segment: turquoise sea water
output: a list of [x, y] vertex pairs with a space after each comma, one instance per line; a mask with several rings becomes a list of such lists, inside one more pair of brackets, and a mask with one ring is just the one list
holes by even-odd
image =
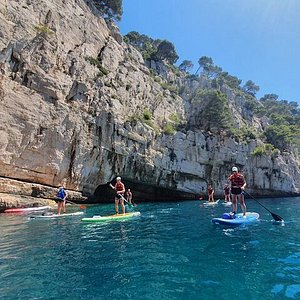
[[[87, 224], [80, 221], [80, 217], [71, 217], [57, 220], [31, 219], [24, 215], [0, 215], [0, 298], [5, 300], [16, 299], [199, 299], [255, 299], [259, 300], [278, 299], [300, 299], [300, 225], [299, 214], [300, 198], [260, 199], [262, 203], [285, 220], [284, 226], [273, 223], [271, 215], [253, 200], [247, 200], [248, 211], [255, 211], [261, 214], [261, 222], [246, 227], [226, 228], [214, 225], [210, 222], [211, 218], [230, 210], [219, 203], [217, 207], [204, 207], [199, 200], [176, 203], [140, 203], [135, 210], [141, 212], [141, 216], [130, 220]], [[114, 210], [113, 204], [87, 207], [86, 216], [112, 214]]]

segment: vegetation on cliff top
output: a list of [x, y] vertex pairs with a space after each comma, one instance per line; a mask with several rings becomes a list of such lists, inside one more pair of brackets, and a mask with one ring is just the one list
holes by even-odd
[[[281, 150], [291, 150], [296, 147], [300, 147], [300, 111], [296, 102], [289, 102], [285, 100], [279, 100], [277, 95], [271, 94], [267, 94], [260, 99], [256, 99], [256, 95], [260, 88], [251, 80], [246, 81], [242, 86], [242, 80], [228, 73], [214, 63], [212, 58], [205, 56], [198, 59], [199, 66], [194, 76], [188, 73], [194, 68], [192, 61], [184, 60], [178, 67], [179, 71], [184, 72], [187, 79], [198, 80], [199, 76], [205, 77], [211, 84], [211, 88], [207, 89], [198, 89], [192, 99], [192, 119], [188, 124], [204, 130], [212, 130], [225, 131], [231, 134], [238, 140], [256, 139], [259, 135], [266, 143]], [[153, 60], [168, 63], [173, 67], [177, 68], [174, 63], [179, 59], [174, 46], [171, 42], [151, 38], [146, 35], [133, 31], [124, 36], [124, 41], [130, 44], [139, 50], [142, 54], [145, 61], [149, 61]], [[268, 120], [260, 133], [251, 125], [251, 120], [245, 121], [243, 126], [237, 128], [234, 124], [234, 117], [232, 109], [229, 105], [227, 96], [223, 92], [224, 87], [230, 88], [236, 96], [240, 95], [243, 100], [243, 109], [247, 111], [250, 116]]]
[[172, 65], [177, 61], [179, 57], [173, 44], [167, 40], [153, 39], [144, 34], [140, 34], [135, 31], [133, 31], [128, 33], [128, 34], [124, 36], [124, 41], [130, 44], [139, 50], [143, 56], [144, 60], [166, 61]]

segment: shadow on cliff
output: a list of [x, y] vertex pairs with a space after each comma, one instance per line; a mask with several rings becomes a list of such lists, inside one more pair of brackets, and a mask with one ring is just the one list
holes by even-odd
[[[127, 192], [127, 189], [131, 189], [133, 197], [133, 201], [137, 203], [143, 202], [147, 201], [148, 202], [176, 201], [190, 200], [194, 200], [199, 199], [199, 195], [194, 194], [161, 187], [143, 183], [139, 182], [136, 182], [124, 179], [123, 181]], [[96, 189], [93, 196], [89, 198], [89, 203], [113, 203], [114, 201], [115, 193], [113, 189], [109, 187], [109, 184], [105, 184], [103, 185], [99, 185]], [[115, 180], [111, 183], [114, 184]]]

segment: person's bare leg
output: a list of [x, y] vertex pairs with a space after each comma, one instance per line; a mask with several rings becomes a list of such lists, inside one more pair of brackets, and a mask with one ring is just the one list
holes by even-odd
[[117, 215], [118, 213], [119, 210], [118, 209], [119, 200], [115, 200], [115, 210]]
[[125, 207], [124, 200], [121, 200], [122, 213], [125, 214]]
[[63, 212], [66, 213], [66, 201], [64, 199], [63, 204], [62, 208], [63, 206]]
[[246, 206], [244, 200], [244, 196], [242, 193], [240, 196], [239, 194], [240, 201], [240, 205], [243, 212], [243, 216], [247, 215], [246, 214]]
[[237, 195], [234, 195], [233, 193], [232, 198], [232, 211], [236, 213], [237, 211]]

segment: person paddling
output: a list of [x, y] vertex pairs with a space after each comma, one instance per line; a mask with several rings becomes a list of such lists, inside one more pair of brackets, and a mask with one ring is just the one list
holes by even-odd
[[63, 186], [60, 186], [57, 194], [57, 198], [56, 202], [57, 200], [58, 210], [58, 215], [60, 215], [61, 210], [63, 207], [63, 212], [66, 213], [66, 204], [65, 206], [66, 202], [67, 194]]
[[232, 197], [232, 214], [235, 215], [237, 211], [237, 199], [239, 199], [242, 211], [243, 211], [243, 215], [245, 218], [246, 214], [246, 204], [245, 206], [243, 191], [246, 186], [246, 182], [244, 176], [240, 173], [238, 172], [238, 168], [233, 166], [232, 170], [232, 174], [229, 176], [228, 180], [230, 181], [230, 185]]
[[132, 201], [132, 193], [130, 189], [128, 189], [126, 193], [126, 198], [127, 202], [131, 205], [133, 204]]
[[134, 206], [138, 206], [137, 205], [134, 201], [133, 202], [132, 195], [131, 189], [128, 189], [126, 193], [126, 199], [128, 203], [129, 204]]
[[115, 191], [116, 189], [115, 206], [115, 210], [117, 215], [119, 212], [119, 202], [121, 205], [122, 209], [122, 213], [125, 214], [124, 196], [125, 190], [125, 186], [121, 181], [121, 177], [117, 177], [116, 179], [116, 183], [114, 187]]

